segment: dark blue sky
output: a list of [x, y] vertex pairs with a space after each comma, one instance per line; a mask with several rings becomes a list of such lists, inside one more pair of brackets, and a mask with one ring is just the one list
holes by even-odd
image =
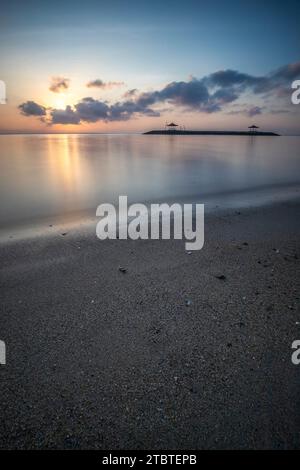
[[[97, 56], [97, 47], [106, 46], [113, 54], [118, 46], [122, 46], [122, 51], [126, 50], [128, 55], [137, 54], [140, 65], [148, 69], [150, 61], [155, 60], [157, 67], [168, 67], [172, 72], [197, 73], [209, 67], [221, 67], [239, 68], [252, 73], [263, 73], [282, 64], [295, 61], [299, 58], [300, 48], [300, 1], [195, 1], [191, 0], [157, 1], [126, 1], [122, 0], [92, 1], [19, 1], [11, 0], [1, 6], [1, 27], [3, 34], [8, 33], [13, 44], [18, 43], [19, 47], [28, 47], [33, 51], [43, 47], [60, 46], [62, 51], [70, 52], [72, 60], [75, 46], [86, 46]], [[128, 57], [129, 63], [133, 63], [132, 58]], [[35, 39], [40, 36], [40, 43]]]

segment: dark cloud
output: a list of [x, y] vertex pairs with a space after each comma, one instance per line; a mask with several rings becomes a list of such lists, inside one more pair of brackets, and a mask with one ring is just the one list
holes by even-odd
[[295, 79], [299, 78], [300, 74], [300, 61], [298, 62], [289, 64], [282, 67], [281, 67], [271, 74], [271, 76], [275, 79], [292, 81]]
[[300, 74], [300, 60], [299, 62], [288, 64], [275, 70], [265, 77], [262, 77], [261, 83], [257, 85], [254, 89], [254, 93], [263, 93], [267, 94], [274, 93], [277, 97], [281, 97], [287, 94], [287, 88], [290, 88], [292, 81], [297, 78]]
[[45, 116], [46, 114], [46, 109], [44, 106], [40, 105], [33, 101], [27, 101], [27, 102], [20, 104], [18, 107], [23, 115], [28, 116]]
[[62, 77], [53, 77], [52, 76], [50, 85], [49, 90], [53, 92], [58, 93], [62, 91], [69, 89], [70, 79]]
[[291, 81], [300, 75], [300, 62], [287, 65], [278, 69], [266, 76], [254, 76], [230, 69], [213, 73], [201, 79], [192, 77], [190, 81], [172, 82], [161, 90], [140, 94], [136, 99], [139, 104], [144, 107], [166, 101], [173, 104], [208, 113], [217, 112], [222, 110], [223, 106], [236, 100], [244, 93], [249, 91], [255, 94], [265, 94], [272, 93], [279, 97], [287, 94], [287, 85], [290, 86]]
[[204, 78], [203, 82], [209, 87], [231, 88], [236, 86], [245, 87], [251, 87], [259, 85], [266, 80], [264, 77], [256, 77], [233, 70], [227, 69], [229, 70], [219, 71], [214, 73]]
[[66, 106], [65, 110], [57, 109], [52, 109], [50, 112], [50, 119], [47, 124], [75, 124], [75, 125], [80, 123], [80, 118], [76, 112], [70, 107], [72, 106]]
[[208, 76], [203, 79], [204, 83], [209, 87], [215, 87], [226, 88], [233, 87], [241, 93], [247, 89], [251, 90], [256, 94], [271, 92], [275, 89], [280, 89], [284, 84], [289, 83], [300, 75], [300, 62], [285, 65], [265, 76], [254, 76], [238, 72], [239, 71], [231, 70], [219, 71]]
[[231, 88], [227, 89], [223, 89], [219, 88], [216, 92], [212, 94], [211, 98], [214, 102], [218, 102], [218, 105], [221, 105], [235, 101], [238, 97], [238, 93]]
[[104, 121], [121, 121], [128, 120], [135, 114], [142, 114], [150, 116], [158, 116], [159, 114], [150, 108], [142, 106], [136, 102], [128, 100], [124, 102], [120, 102], [110, 105], [103, 101], [94, 99], [90, 97], [86, 97], [74, 106], [78, 116], [81, 121], [91, 122]]
[[94, 88], [107, 89], [111, 89], [117, 87], [121, 87], [125, 85], [125, 83], [121, 81], [114, 81], [104, 82], [104, 81], [100, 79], [98, 79], [88, 82], [86, 86], [89, 88], [96, 87]]
[[134, 115], [141, 114], [149, 116], [159, 116], [159, 113], [147, 107], [145, 108], [138, 104], [130, 100], [109, 105], [104, 101], [94, 99], [90, 97], [86, 97], [79, 102], [74, 107], [68, 106], [64, 110], [60, 109], [50, 109], [47, 118], [43, 121], [50, 125], [61, 124], [66, 125], [71, 124], [75, 125], [81, 122], [89, 122], [91, 123], [101, 121], [107, 122], [112, 121], [125, 121], [131, 119]]
[[174, 105], [186, 107], [201, 110], [207, 109], [211, 105], [209, 92], [207, 88], [201, 80], [193, 79], [191, 81], [185, 82], [184, 81], [178, 82], [172, 82], [161, 90], [152, 92], [142, 93], [135, 98], [135, 104], [141, 108], [146, 108], [157, 103], [161, 103], [166, 101]]
[[177, 105], [187, 106], [193, 108], [198, 108], [204, 106], [209, 103], [209, 93], [206, 86], [203, 84], [202, 80], [192, 79], [191, 81], [185, 82], [173, 82], [166, 86], [159, 94], [159, 99], [165, 101], [163, 100], [168, 100]]
[[160, 91], [149, 92], [141, 94], [135, 98], [135, 102], [140, 106], [144, 108], [155, 104], [156, 103], [167, 102], [174, 105], [181, 106], [185, 108], [196, 110], [207, 113], [213, 113], [221, 110], [223, 105], [231, 102], [237, 99], [240, 93], [231, 85], [231, 87], [218, 88], [214, 84], [214, 89], [210, 90], [207, 79], [197, 79], [193, 78], [189, 81], [172, 82]]
[[107, 120], [108, 113], [109, 107], [106, 102], [96, 100], [90, 97], [86, 97], [77, 104], [75, 106], [76, 112], [80, 120], [88, 122], [96, 122], [100, 120]]
[[110, 106], [109, 110], [108, 121], [114, 121], [129, 120], [133, 115], [137, 114], [150, 116], [155, 117], [160, 116], [160, 113], [157, 111], [155, 111], [147, 106], [142, 106], [137, 102], [128, 100], [124, 102], [119, 102]]

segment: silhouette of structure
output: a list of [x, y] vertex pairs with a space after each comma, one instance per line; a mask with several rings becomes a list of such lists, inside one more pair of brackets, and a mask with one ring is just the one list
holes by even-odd
[[254, 136], [252, 135], [261, 136], [278, 136], [279, 134], [273, 132], [267, 131], [256, 131], [260, 128], [254, 124], [248, 127], [249, 131], [236, 131], [202, 130], [186, 130], [185, 126], [180, 126], [173, 122], [167, 123], [166, 121], [164, 130], [152, 130], [144, 133], [149, 135], [177, 135], [175, 136], [184, 135], [219, 135], [242, 136]]
[[178, 130], [176, 128], [180, 126], [173, 122], [170, 123], [166, 123], [165, 128], [168, 131], [174, 131]]
[[250, 129], [250, 133], [254, 134], [257, 133], [257, 129], [259, 129], [259, 127], [253, 124], [254, 125], [249, 126], [248, 129]]

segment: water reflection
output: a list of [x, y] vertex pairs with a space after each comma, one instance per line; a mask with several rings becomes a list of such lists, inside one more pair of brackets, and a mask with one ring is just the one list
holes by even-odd
[[89, 211], [93, 215], [97, 205], [105, 201], [116, 202], [120, 194], [127, 194], [130, 201], [154, 201], [175, 198], [179, 200], [192, 195], [199, 195], [204, 202], [209, 195], [242, 191], [247, 189], [293, 183], [298, 183], [300, 164], [300, 137], [276, 137], [185, 136], [104, 135], [13, 135], [0, 137], [0, 159], [1, 163], [0, 188], [1, 203], [0, 208], [1, 226], [36, 218], [68, 214], [81, 211]]

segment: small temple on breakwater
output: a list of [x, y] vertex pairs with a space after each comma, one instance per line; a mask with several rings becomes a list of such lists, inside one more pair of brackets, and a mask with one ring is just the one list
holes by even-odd
[[253, 124], [254, 125], [249, 126], [248, 129], [250, 129], [250, 133], [255, 134], [253, 133], [257, 133], [257, 129], [259, 129], [259, 127]]

